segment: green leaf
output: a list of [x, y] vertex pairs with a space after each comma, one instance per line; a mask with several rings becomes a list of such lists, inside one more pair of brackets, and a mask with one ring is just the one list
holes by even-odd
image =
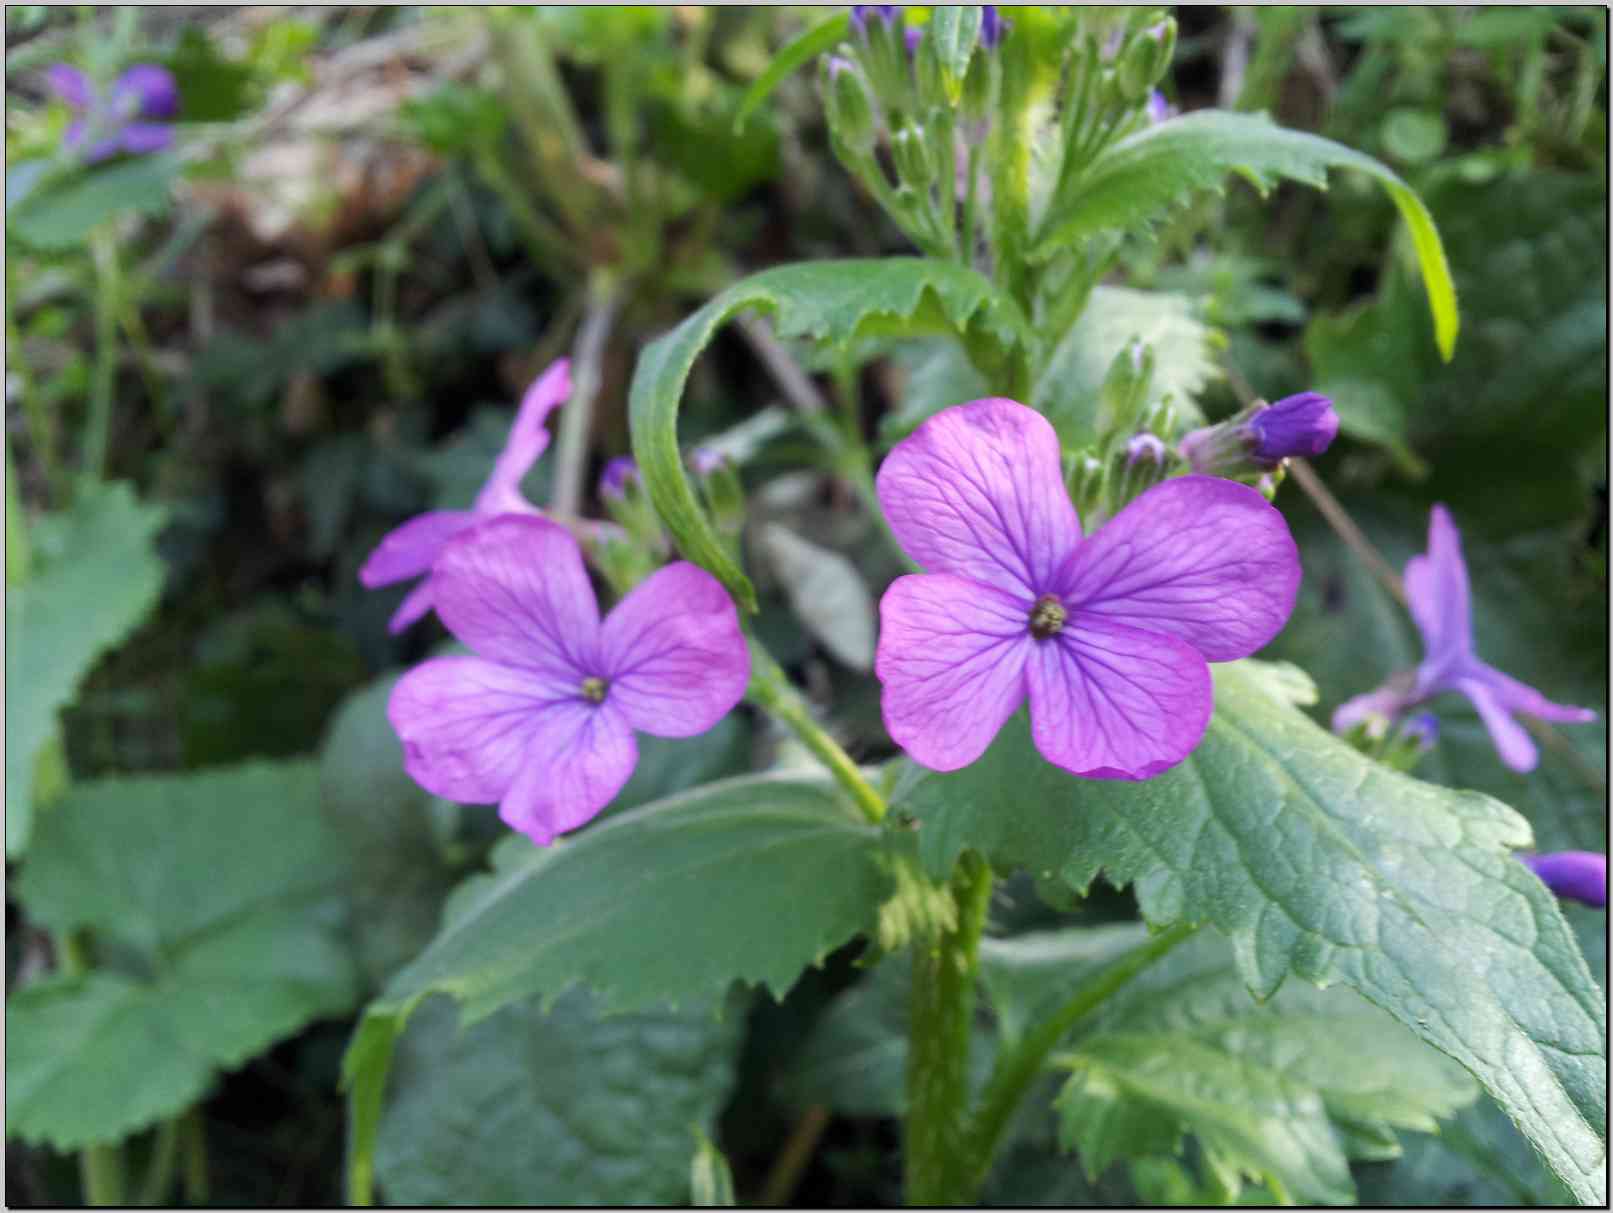
[[[1066, 1137], [1082, 1151], [1082, 1164], [1094, 1180], [1113, 1160], [1172, 1153], [1183, 1132], [1195, 1134], [1217, 1170], [1246, 1174], [1301, 1203], [1348, 1203], [1354, 1195], [1346, 1158], [1397, 1152], [1395, 1129], [1434, 1130], [1436, 1120], [1473, 1101], [1477, 1089], [1465, 1072], [1355, 993], [1288, 983], [1265, 1004], [1251, 1000], [1225, 940], [1202, 933], [1131, 982], [1084, 1025], [1072, 1049], [1059, 1059], [1075, 1073], [1060, 1099]], [[1062, 937], [1089, 934], [1071, 930], [1011, 943], [1055, 953]], [[1050, 984], [1060, 975], [1048, 966]]]
[[623, 1206], [684, 1204], [690, 1195], [690, 1125], [711, 1130], [732, 1086], [744, 1018], [733, 1011], [719, 1018], [713, 1005], [605, 1018], [585, 991], [573, 990], [546, 1012], [532, 999], [506, 1008], [462, 1031], [449, 1001], [437, 998], [421, 1009], [399, 1041], [389, 1103], [382, 1120], [376, 1158], [379, 1181], [390, 1203], [416, 1206], [471, 1205]]
[[1439, 351], [1447, 361], [1454, 353], [1459, 324], [1455, 291], [1439, 236], [1426, 205], [1402, 179], [1374, 158], [1315, 135], [1280, 128], [1263, 116], [1204, 109], [1145, 129], [1124, 139], [1102, 154], [1082, 175], [1070, 206], [1049, 220], [1050, 227], [1036, 248], [1044, 256], [1105, 230], [1129, 228], [1154, 217], [1198, 190], [1219, 189], [1227, 174], [1238, 173], [1264, 195], [1282, 178], [1325, 190], [1330, 168], [1351, 168], [1365, 173], [1381, 183], [1407, 223], [1424, 281]]
[[1087, 308], [1059, 343], [1032, 392], [1031, 403], [1053, 423], [1065, 445], [1075, 448], [1095, 440], [1094, 425], [1100, 389], [1114, 359], [1134, 336], [1153, 348], [1155, 358], [1152, 396], [1157, 399], [1169, 395], [1186, 424], [1198, 424], [1204, 420], [1195, 400], [1207, 384], [1223, 375], [1214, 354], [1214, 332], [1197, 318], [1190, 298], [1180, 295], [1101, 285], [1094, 290]]
[[943, 85], [953, 106], [961, 100], [964, 77], [979, 38], [983, 15], [979, 5], [950, 5], [935, 7], [926, 31], [926, 38], [941, 67]]
[[384, 994], [368, 1008], [343, 1066], [353, 1101], [352, 1196], [361, 1200], [367, 1192], [365, 1127], [375, 1124], [391, 1041], [417, 1004], [433, 991], [451, 994], [462, 1003], [464, 1022], [471, 1024], [514, 1002], [541, 994], [550, 1001], [578, 982], [598, 992], [602, 1010], [613, 1012], [710, 1000], [736, 980], [761, 984], [781, 995], [804, 968], [874, 923], [891, 886], [882, 836], [824, 781], [796, 776], [756, 776], [730, 780], [614, 816], [549, 849], [507, 844], [494, 851], [499, 870], [463, 885], [447, 905], [444, 927], [428, 949], [390, 982]]
[[1142, 783], [1080, 780], [1043, 761], [1032, 748], [1023, 712], [1008, 724], [984, 757], [965, 771], [944, 775], [909, 766], [891, 804], [919, 821], [919, 856], [933, 872], [945, 872], [964, 847], [978, 848], [999, 866], [1024, 865], [1084, 890], [1101, 868], [1114, 885], [1130, 883], [1151, 923], [1208, 922], [1232, 939], [1242, 978], [1258, 997], [1270, 997], [1291, 972], [1318, 984], [1347, 983], [1474, 1073], [1583, 1200], [1601, 1202], [1605, 1153], [1605, 1015], [1602, 999], [1556, 902], [1509, 852], [1532, 843], [1528, 826], [1514, 811], [1484, 795], [1435, 787], [1381, 768], [1274, 697], [1240, 665], [1215, 666], [1216, 709], [1203, 743], [1182, 765]]
[[42, 250], [64, 249], [83, 243], [95, 227], [120, 212], [132, 210], [153, 214], [166, 206], [182, 165], [176, 155], [160, 154], [122, 159], [109, 165], [70, 175], [28, 194], [6, 215], [7, 232]]
[[356, 999], [357, 985], [334, 894], [346, 876], [339, 851], [318, 817], [316, 775], [311, 765], [258, 763], [190, 775], [112, 779], [77, 785], [43, 820], [16, 889], [32, 920], [58, 933], [88, 927], [109, 955], [127, 955], [140, 972], [95, 971], [82, 978], [51, 979], [23, 989], [7, 1003], [7, 1132], [63, 1150], [115, 1140], [189, 1106], [221, 1069], [233, 1068], [317, 1016], [342, 1014]]
[[960, 337], [968, 347], [1002, 354], [1021, 343], [1024, 329], [1016, 307], [979, 274], [961, 265], [899, 257], [876, 260], [825, 261], [785, 266], [759, 273], [723, 291], [672, 331], [652, 342], [640, 355], [629, 395], [633, 450], [653, 503], [686, 557], [715, 574], [746, 612], [758, 609], [753, 585], [727, 551], [705, 516], [683, 469], [676, 424], [684, 388], [695, 359], [728, 320], [751, 306], [773, 314], [781, 339], [808, 338], [842, 348], [868, 336], [908, 336], [939, 333]]
[[831, 49], [845, 37], [849, 28], [849, 12], [837, 11], [795, 37], [775, 55], [765, 71], [757, 78], [746, 92], [735, 114], [734, 131], [741, 130], [751, 114], [784, 80], [816, 56]]
[[164, 509], [139, 502], [128, 483], [83, 484], [70, 512], [37, 518], [29, 528], [35, 563], [31, 577], [22, 585], [8, 588], [6, 599], [6, 856], [16, 858], [26, 849], [32, 825], [34, 767], [43, 748], [56, 733], [60, 709], [72, 703], [80, 683], [104, 653], [124, 639], [156, 604], [165, 570], [151, 543], [166, 518]]

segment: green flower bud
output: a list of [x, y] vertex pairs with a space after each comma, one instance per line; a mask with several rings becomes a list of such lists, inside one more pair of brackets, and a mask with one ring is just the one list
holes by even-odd
[[1152, 348], [1134, 337], [1113, 360], [1100, 389], [1095, 431], [1102, 437], [1117, 433], [1129, 433], [1138, 426], [1142, 409], [1148, 397], [1154, 369], [1154, 356]]
[[923, 129], [915, 124], [908, 124], [896, 134], [892, 142], [892, 156], [902, 181], [921, 194], [925, 194], [935, 179], [935, 158], [930, 149]]
[[1147, 101], [1154, 86], [1166, 74], [1174, 54], [1177, 32], [1175, 20], [1169, 17], [1162, 17], [1144, 28], [1131, 39], [1121, 54], [1117, 74], [1122, 95], [1128, 104], [1143, 104]]
[[820, 77], [831, 132], [847, 149], [860, 154], [868, 153], [874, 146], [876, 135], [873, 107], [865, 84], [857, 70], [845, 59], [831, 55], [822, 60]]

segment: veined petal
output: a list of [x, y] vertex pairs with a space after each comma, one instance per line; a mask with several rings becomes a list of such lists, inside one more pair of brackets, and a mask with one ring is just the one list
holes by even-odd
[[359, 570], [359, 581], [367, 588], [377, 588], [428, 572], [449, 541], [478, 520], [476, 515], [468, 511], [443, 511], [423, 513], [400, 525], [384, 537]]
[[589, 707], [578, 687], [476, 657], [454, 656], [428, 660], [406, 673], [395, 686], [388, 700], [388, 717], [403, 746], [405, 770], [415, 781], [433, 793], [464, 803], [495, 803], [503, 799], [517, 779], [525, 753], [546, 707], [573, 699]]
[[429, 575], [409, 593], [400, 604], [388, 621], [388, 631], [395, 635], [404, 631], [432, 609], [433, 604], [431, 579]]
[[1435, 505], [1430, 513], [1428, 553], [1410, 558], [1405, 568], [1404, 580], [1409, 609], [1425, 643], [1425, 666], [1447, 669], [1462, 663], [1472, 650], [1468, 576], [1462, 553], [1460, 535], [1448, 511], [1441, 505]]
[[517, 512], [532, 508], [520, 494], [520, 482], [546, 449], [550, 439], [546, 424], [549, 414], [569, 397], [572, 388], [567, 357], [555, 361], [529, 386], [522, 399], [505, 445], [496, 460], [493, 471], [476, 499], [476, 509], [484, 513]]
[[439, 616], [452, 633], [482, 656], [580, 684], [582, 678], [598, 674], [599, 617], [597, 603], [576, 542], [563, 527], [540, 517], [507, 514], [488, 519], [451, 540], [433, 567], [433, 598]]
[[1033, 646], [1026, 668], [1033, 742], [1047, 760], [1075, 774], [1093, 778], [1143, 780], [1180, 763], [1201, 741], [1213, 707], [1212, 683], [1204, 656], [1182, 640], [1117, 624], [1106, 617], [1073, 613], [1060, 633]]
[[1487, 682], [1477, 677], [1469, 677], [1456, 679], [1451, 688], [1467, 697], [1481, 718], [1503, 763], [1510, 768], [1521, 773], [1532, 771], [1538, 763], [1538, 749], [1525, 730], [1511, 715]]
[[929, 572], [953, 574], [978, 582], [1018, 590], [1032, 597], [1050, 588], [1053, 577], [1080, 540], [1080, 524], [1063, 482], [1058, 438], [1047, 420], [1030, 408], [1005, 398], [989, 398], [946, 409], [925, 422], [888, 455], [877, 474], [877, 495], [903, 549]]
[[579, 700], [547, 705], [537, 717], [516, 778], [500, 802], [499, 817], [541, 846], [549, 845], [555, 837], [587, 823], [614, 798], [631, 775], [637, 763], [637, 747], [631, 728], [614, 706]]
[[1253, 489], [1221, 478], [1192, 475], [1166, 481], [1141, 494], [1078, 548], [1061, 587], [1066, 603], [1085, 618], [1101, 619], [1188, 642], [1209, 661], [1234, 660], [1257, 651], [1282, 629], [1292, 611], [1301, 575], [1298, 551], [1283, 517]]
[[691, 563], [677, 562], [658, 570], [629, 593], [608, 615], [601, 628], [600, 658], [602, 675], [610, 682], [606, 698], [632, 728], [663, 737], [688, 737], [707, 731], [743, 698], [750, 674], [750, 655], [732, 600], [715, 577]]
[[882, 713], [889, 735], [918, 763], [938, 771], [956, 770], [975, 762], [1025, 697], [1024, 666], [1033, 641], [1028, 629], [1029, 602], [996, 588], [947, 574], [901, 576], [887, 589], [880, 603], [881, 625], [874, 672], [882, 685]]

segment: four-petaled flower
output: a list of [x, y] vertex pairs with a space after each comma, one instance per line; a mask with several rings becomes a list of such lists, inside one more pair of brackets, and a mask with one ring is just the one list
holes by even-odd
[[52, 89], [77, 115], [64, 134], [63, 147], [74, 151], [89, 143], [83, 158], [95, 163], [121, 152], [138, 155], [163, 150], [172, 143], [173, 133], [170, 123], [179, 113], [179, 94], [173, 75], [165, 68], [148, 64], [135, 65], [120, 75], [103, 97], [83, 71], [66, 64], [55, 64], [45, 72]]
[[403, 600], [388, 624], [393, 634], [404, 630], [433, 608], [434, 562], [450, 540], [480, 520], [504, 513], [535, 515], [539, 512], [520, 493], [520, 482], [548, 446], [547, 416], [570, 395], [569, 359], [561, 358], [554, 362], [527, 388], [506, 443], [471, 510], [434, 510], [417, 516], [387, 534], [359, 570], [360, 582], [367, 588], [377, 588], [426, 574], [425, 579]]
[[883, 597], [876, 663], [885, 722], [892, 737], [921, 765], [948, 772], [972, 764], [1028, 696], [1033, 743], [1047, 760], [1080, 776], [1144, 780], [1180, 762], [1201, 740], [1213, 706], [1208, 661], [1228, 661], [1255, 653], [1281, 629], [1292, 609], [1301, 574], [1297, 551], [1284, 519], [1253, 490], [1229, 481], [1190, 475], [1152, 487], [1085, 540], [1062, 479], [1059, 440], [1046, 418], [1015, 401], [995, 397], [950, 408], [932, 417], [893, 450], [879, 470], [877, 492], [897, 539], [927, 573], [897, 578]]
[[463, 803], [499, 803], [501, 819], [542, 845], [592, 819], [622, 789], [637, 763], [636, 731], [663, 737], [689, 737], [709, 730], [741, 700], [749, 680], [749, 655], [733, 603], [713, 576], [684, 561], [660, 568], [620, 601], [603, 622], [577, 544], [565, 529], [542, 517], [504, 514], [452, 539], [435, 563], [432, 579], [435, 608], [450, 631], [478, 655], [430, 659], [407, 673], [392, 691], [387, 712], [404, 748], [406, 771], [428, 791]]
[[1607, 858], [1605, 854], [1585, 851], [1564, 851], [1519, 856], [1523, 863], [1531, 869], [1556, 896], [1577, 901], [1595, 908], [1604, 908], [1607, 902]]
[[1596, 719], [1595, 711], [1552, 703], [1534, 689], [1485, 664], [1473, 651], [1470, 617], [1468, 574], [1462, 554], [1460, 535], [1446, 508], [1436, 504], [1430, 515], [1428, 553], [1408, 560], [1404, 578], [1408, 606], [1424, 643], [1425, 657], [1416, 670], [1395, 674], [1382, 687], [1349, 700], [1336, 710], [1331, 724], [1336, 732], [1345, 733], [1359, 723], [1381, 728], [1411, 708], [1449, 691], [1460, 693], [1470, 701], [1488, 731], [1503, 764], [1518, 772], [1532, 771], [1538, 760], [1537, 748], [1512, 713], [1519, 712], [1556, 722], [1583, 723]]

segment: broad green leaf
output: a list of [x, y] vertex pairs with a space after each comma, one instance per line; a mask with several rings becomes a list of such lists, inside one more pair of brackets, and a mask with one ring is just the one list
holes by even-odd
[[[1132, 981], [1085, 1024], [1061, 1062], [1075, 1073], [1061, 1100], [1066, 1130], [1093, 1179], [1115, 1159], [1173, 1153], [1182, 1132], [1194, 1133], [1223, 1173], [1246, 1174], [1301, 1203], [1347, 1203], [1353, 1195], [1347, 1158], [1397, 1153], [1395, 1129], [1434, 1130], [1436, 1120], [1473, 1101], [1477, 1088], [1462, 1068], [1436, 1052], [1352, 991], [1287, 983], [1265, 1004], [1251, 1000], [1225, 940], [1202, 933]], [[1063, 937], [1090, 934], [1072, 930], [1010, 943], [1056, 954]], [[1042, 967], [1051, 986], [1063, 977], [1044, 957]]]
[[840, 553], [805, 540], [779, 523], [769, 523], [761, 530], [761, 543], [793, 609], [806, 627], [835, 658], [851, 668], [865, 673], [872, 670], [876, 639], [874, 599], [854, 564]]
[[9, 587], [6, 596], [6, 856], [16, 858], [27, 848], [32, 823], [34, 766], [42, 749], [56, 733], [59, 711], [73, 701], [80, 683], [103, 654], [124, 639], [157, 603], [164, 568], [151, 543], [166, 518], [162, 508], [141, 503], [126, 483], [84, 484], [71, 511], [37, 518], [28, 529], [34, 557], [31, 577], [21, 586]]
[[44, 818], [16, 889], [31, 919], [57, 933], [88, 927], [107, 956], [127, 956], [138, 971], [97, 970], [82, 978], [56, 978], [25, 988], [7, 1003], [7, 1132], [61, 1149], [117, 1140], [194, 1102], [220, 1069], [233, 1068], [315, 1017], [344, 1013], [357, 997], [356, 975], [343, 935], [337, 891], [346, 876], [339, 852], [318, 813], [316, 776], [312, 765], [258, 763], [188, 775], [111, 779], [78, 785]]
[[400, 1039], [375, 1157], [379, 1182], [390, 1203], [406, 1205], [533, 1205], [570, 1206], [673, 1205], [687, 1202], [690, 1192], [691, 1125], [710, 1132], [732, 1086], [744, 1016], [705, 1003], [683, 1012], [655, 1011], [603, 1018], [587, 992], [574, 989], [545, 1012], [534, 999], [513, 1005], [462, 1031], [450, 1001], [436, 998], [423, 1008]]
[[1066, 446], [1077, 447], [1095, 440], [1094, 426], [1099, 390], [1114, 359], [1134, 336], [1153, 348], [1155, 361], [1152, 395], [1157, 399], [1168, 395], [1187, 424], [1203, 422], [1196, 398], [1210, 381], [1222, 376], [1214, 354], [1214, 332], [1196, 317], [1191, 300], [1183, 295], [1141, 291], [1123, 287], [1098, 286], [1086, 309], [1060, 342], [1032, 393], [1031, 404], [1051, 419]]
[[1474, 1073], [1583, 1200], [1603, 1200], [1606, 1106], [1605, 1015], [1602, 998], [1555, 900], [1509, 852], [1532, 843], [1526, 821], [1488, 796], [1436, 787], [1379, 767], [1272, 696], [1235, 663], [1215, 667], [1216, 709], [1203, 743], [1183, 764], [1149, 781], [1132, 783], [1074, 779], [1034, 752], [1023, 712], [1010, 722], [980, 762], [948, 776], [909, 766], [891, 806], [918, 819], [920, 856], [933, 872], [945, 872], [964, 847], [978, 848], [999, 866], [1022, 865], [1085, 889], [1101, 868], [1114, 885], [1130, 883], [1151, 923], [1208, 922], [1232, 939], [1242, 978], [1258, 997], [1270, 997], [1291, 973], [1317, 984], [1347, 983]]
[[766, 69], [747, 90], [735, 114], [734, 129], [739, 132], [754, 111], [783, 81], [816, 56], [829, 50], [845, 38], [849, 28], [849, 13], [837, 11], [798, 35], [777, 53]]
[[964, 77], [979, 38], [983, 15], [979, 5], [949, 5], [936, 7], [926, 30], [927, 53], [933, 53], [940, 64], [943, 84], [950, 100], [955, 106], [961, 98]]
[[1206, 109], [1143, 129], [1114, 145], [1084, 171], [1069, 208], [1052, 217], [1036, 251], [1046, 255], [1105, 230], [1130, 228], [1156, 217], [1198, 190], [1219, 189], [1229, 173], [1243, 177], [1264, 195], [1282, 178], [1325, 189], [1330, 168], [1350, 168], [1369, 174], [1385, 188], [1407, 224], [1424, 281], [1438, 349], [1447, 361], [1454, 352], [1458, 329], [1456, 294], [1440, 238], [1426, 205], [1402, 179], [1374, 158], [1315, 135], [1280, 128], [1265, 117]]
[[64, 178], [28, 194], [6, 216], [7, 232], [44, 251], [66, 248], [85, 242], [95, 226], [128, 209], [151, 213], [161, 210], [169, 201], [171, 189], [183, 166], [175, 155], [161, 154], [128, 158]]
[[842, 348], [863, 337], [949, 334], [962, 338], [972, 351], [978, 347], [1003, 352], [1021, 343], [1024, 326], [1015, 306], [978, 273], [959, 265], [901, 257], [875, 260], [824, 261], [785, 266], [759, 273], [723, 291], [672, 331], [652, 342], [640, 355], [629, 395], [633, 450], [652, 500], [685, 556], [715, 574], [746, 612], [757, 610], [753, 585], [723, 546], [699, 504], [682, 466], [676, 427], [683, 391], [695, 359], [728, 320], [750, 307], [772, 313], [781, 339], [807, 338]]
[[627, 1011], [710, 1000], [735, 980], [760, 984], [781, 995], [804, 968], [874, 923], [890, 888], [884, 839], [825, 782], [795, 775], [735, 778], [611, 817], [549, 849], [503, 845], [494, 852], [502, 866], [456, 891], [436, 940], [368, 1008], [344, 1062], [345, 1080], [353, 1095], [352, 1196], [361, 1200], [368, 1191], [366, 1133], [375, 1125], [392, 1041], [415, 1006], [433, 992], [449, 993], [461, 1002], [464, 1023], [473, 1024], [510, 1003], [540, 995], [549, 1002], [578, 982], [597, 992], [602, 1011]]

